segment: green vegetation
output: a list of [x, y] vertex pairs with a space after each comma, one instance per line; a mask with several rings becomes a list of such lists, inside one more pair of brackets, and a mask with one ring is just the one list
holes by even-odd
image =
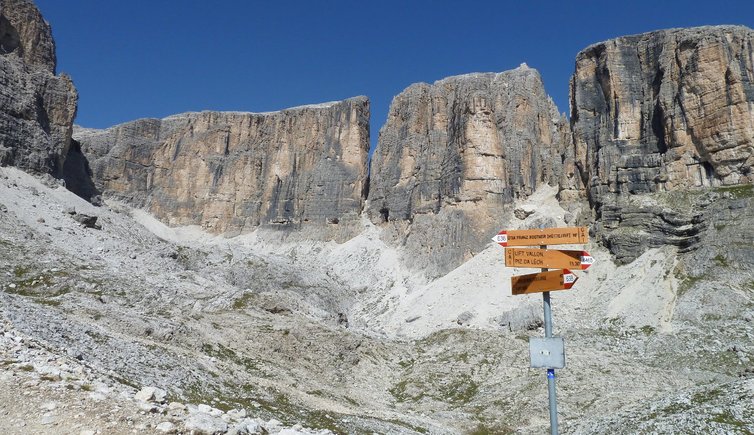
[[409, 379], [403, 379], [388, 390], [398, 403], [406, 402], [407, 400], [416, 401], [422, 398], [423, 394], [416, 396], [410, 396], [406, 391], [409, 383]]
[[644, 335], [648, 336], [651, 335], [655, 333], [655, 328], [651, 326], [647, 325], [640, 327], [641, 332], [645, 334]]
[[209, 404], [221, 410], [226, 411], [236, 408], [251, 409], [257, 409], [265, 415], [274, 417], [286, 425], [299, 423], [310, 428], [327, 429], [336, 434], [346, 434], [352, 432], [343, 426], [337, 413], [318, 410], [308, 410], [291, 402], [285, 394], [275, 393], [269, 398], [258, 397], [257, 386], [248, 384], [242, 386], [240, 391], [235, 394], [231, 392], [236, 386], [228, 385], [221, 392], [211, 387], [197, 384], [193, 384], [184, 388], [183, 400], [190, 403], [202, 403]]
[[723, 255], [719, 254], [718, 253], [713, 259], [715, 263], [719, 266], [724, 267], [728, 267], [729, 265], [727, 260]]
[[30, 276], [30, 269], [27, 267], [18, 267], [14, 268], [14, 275], [17, 279], [10, 285], [5, 285], [4, 292], [30, 298], [37, 303], [50, 306], [59, 306], [61, 301], [53, 299], [71, 292], [71, 288], [67, 285], [63, 285], [57, 284], [58, 278], [68, 276], [67, 272], [48, 272], [37, 275], [36, 273]]
[[696, 405], [699, 405], [708, 403], [713, 402], [719, 399], [723, 393], [721, 389], [712, 389], [695, 393], [691, 398], [691, 402]]
[[444, 401], [456, 404], [468, 404], [478, 392], [479, 387], [477, 383], [473, 381], [469, 375], [462, 375], [461, 377], [446, 385], [441, 387], [439, 391]]
[[664, 408], [661, 412], [666, 415], [670, 415], [683, 413], [693, 407], [689, 404], [681, 402], [674, 402]]
[[21, 278], [28, 274], [29, 273], [31, 269], [27, 266], [16, 266], [13, 271], [14, 276], [17, 278]]
[[251, 358], [240, 356], [233, 350], [219, 343], [214, 345], [205, 343], [201, 347], [201, 351], [210, 357], [214, 357], [222, 361], [232, 363], [240, 366], [248, 373], [261, 374], [258, 366], [258, 362]]
[[414, 359], [410, 359], [406, 360], [402, 360], [398, 362], [398, 364], [401, 368], [406, 369], [411, 367], [414, 365], [415, 361]]
[[708, 421], [713, 422], [731, 426], [744, 431], [743, 433], [752, 433], [745, 430], [747, 426], [746, 422], [740, 420], [735, 417], [730, 410], [725, 410], [722, 412], [717, 414]]
[[426, 397], [439, 402], [448, 403], [459, 406], [468, 404], [477, 394], [479, 390], [479, 385], [467, 374], [456, 375], [442, 382], [436, 374], [424, 377], [420, 380], [413, 380], [408, 378], [404, 378], [388, 390], [398, 403], [413, 402], [418, 402]]
[[97, 332], [90, 329], [88, 329], [84, 331], [86, 335], [87, 335], [93, 339], [96, 343], [101, 344], [107, 344], [109, 341], [109, 337], [103, 334]]
[[702, 315], [702, 320], [707, 321], [717, 321], [724, 320], [722, 316], [718, 314], [708, 313], [706, 313]]
[[677, 294], [678, 297], [681, 297], [697, 284], [699, 282], [703, 280], [703, 277], [701, 276], [698, 277], [686, 276], [680, 283], [678, 287]]
[[253, 297], [252, 293], [245, 292], [238, 298], [233, 302], [232, 308], [238, 310], [242, 310], [248, 307]]
[[750, 198], [754, 197], [754, 184], [740, 184], [742, 185], [727, 186], [715, 188], [715, 191], [719, 193], [730, 193], [734, 199]]
[[677, 297], [679, 298], [685, 294], [698, 283], [705, 279], [705, 275], [694, 276], [688, 275], [681, 267], [677, 267], [673, 270], [675, 278], [679, 281], [677, 289]]

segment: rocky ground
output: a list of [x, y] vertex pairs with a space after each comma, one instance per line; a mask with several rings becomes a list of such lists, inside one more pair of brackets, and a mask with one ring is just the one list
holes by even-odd
[[232, 409], [226, 412], [205, 404], [185, 404], [178, 402], [168, 402], [164, 390], [148, 387], [137, 390], [114, 379], [111, 375], [98, 373], [80, 360], [51, 352], [44, 344], [20, 333], [6, 320], [0, 327], [0, 356], [3, 368], [0, 378], [0, 401], [2, 405], [0, 427], [1, 433], [63, 433], [92, 435], [102, 433], [231, 433], [328, 434], [328, 430], [310, 430], [298, 425], [287, 427], [275, 419], [265, 420], [247, 417], [246, 410]]
[[[230, 239], [209, 236], [192, 227], [169, 229], [142, 212], [112, 202], [96, 208], [49, 179], [37, 179], [15, 169], [3, 167], [0, 171], [0, 281], [1, 357], [0, 428], [4, 433], [127, 433], [257, 431], [290, 433], [327, 430], [337, 433], [543, 433], [548, 426], [544, 372], [528, 368], [528, 336], [542, 336], [540, 296], [507, 296], [507, 278], [524, 270], [504, 269], [501, 248], [494, 244], [453, 272], [432, 281], [402, 266], [401, 253], [383, 244], [376, 229], [366, 220], [363, 234], [343, 244], [284, 240], [275, 234], [258, 232]], [[754, 430], [751, 362], [754, 357], [754, 277], [750, 271], [753, 221], [750, 189], [713, 189], [685, 198], [656, 196], [654, 206], [695, 206], [707, 216], [704, 244], [680, 255], [675, 247], [652, 248], [628, 265], [615, 266], [608, 252], [594, 244], [586, 248], [598, 259], [571, 291], [553, 293], [556, 334], [566, 337], [567, 368], [558, 372], [559, 409], [563, 433], [631, 432], [635, 420], [645, 432], [750, 432]], [[554, 190], [543, 189], [517, 208], [535, 212], [503, 217], [509, 226], [562, 225], [565, 213], [554, 199]]]

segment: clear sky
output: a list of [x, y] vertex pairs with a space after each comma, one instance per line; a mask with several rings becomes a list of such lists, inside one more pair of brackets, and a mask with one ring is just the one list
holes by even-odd
[[269, 111], [363, 95], [372, 99], [372, 144], [385, 120], [392, 97], [414, 82], [431, 82], [453, 75], [475, 72], [497, 72], [514, 68], [523, 62], [541, 72], [546, 88], [562, 112], [568, 112], [568, 84], [577, 52], [590, 44], [614, 37], [665, 28], [717, 24], [741, 24], [754, 28], [754, 0], [666, 1], [464, 1], [367, 1], [121, 0], [35, 0], [50, 25], [57, 43], [58, 71], [70, 74], [80, 94], [77, 124], [99, 129], [141, 117], [162, 117], [186, 111], [214, 110]]

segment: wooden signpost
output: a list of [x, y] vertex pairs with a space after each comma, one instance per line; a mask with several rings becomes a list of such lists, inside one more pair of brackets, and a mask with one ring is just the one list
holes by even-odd
[[532, 229], [528, 230], [504, 230], [499, 232], [492, 240], [504, 247], [513, 246], [531, 246], [570, 244], [584, 244], [588, 242], [588, 233], [586, 227], [569, 227], [565, 228]]
[[547, 268], [572, 268], [585, 270], [593, 264], [594, 260], [587, 251], [579, 250], [552, 250], [525, 248], [509, 248], [505, 250], [505, 265], [508, 267], [515, 267], [524, 268], [528, 267]]
[[516, 295], [541, 292], [559, 290], [566, 290], [571, 288], [578, 278], [568, 269], [557, 270], [532, 274], [515, 276], [511, 279], [512, 294]]
[[[521, 295], [541, 292], [543, 296], [545, 338], [530, 339], [530, 349], [531, 367], [547, 367], [547, 372], [550, 412], [551, 434], [557, 435], [558, 431], [555, 380], [555, 368], [565, 368], [565, 359], [563, 339], [552, 335], [552, 323], [550, 291], [571, 289], [579, 278], [569, 269], [587, 269], [595, 262], [588, 252], [581, 250], [548, 250], [546, 245], [583, 244], [588, 243], [588, 232], [586, 227], [570, 227], [566, 228], [531, 229], [527, 230], [502, 230], [491, 239], [505, 248], [505, 263], [507, 267], [528, 268], [541, 268], [541, 273], [513, 276], [511, 280], [512, 295]], [[513, 246], [539, 246], [541, 249], [527, 248], [509, 248]]]

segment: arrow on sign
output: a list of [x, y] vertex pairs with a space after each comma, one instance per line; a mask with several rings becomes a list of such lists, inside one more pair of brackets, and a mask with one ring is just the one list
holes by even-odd
[[570, 289], [578, 279], [576, 275], [568, 269], [557, 270], [532, 274], [513, 276], [511, 280], [512, 295], [517, 295], [541, 292]]
[[565, 268], [578, 268], [584, 271], [591, 266], [595, 260], [587, 251], [579, 250], [552, 250], [528, 248], [505, 248], [505, 265], [509, 267], [554, 268], [552, 269]]
[[529, 230], [503, 230], [493, 237], [492, 240], [504, 247], [511, 246], [527, 246], [561, 244], [584, 244], [588, 242], [588, 230], [584, 227], [568, 227], [564, 228], [531, 229]]

